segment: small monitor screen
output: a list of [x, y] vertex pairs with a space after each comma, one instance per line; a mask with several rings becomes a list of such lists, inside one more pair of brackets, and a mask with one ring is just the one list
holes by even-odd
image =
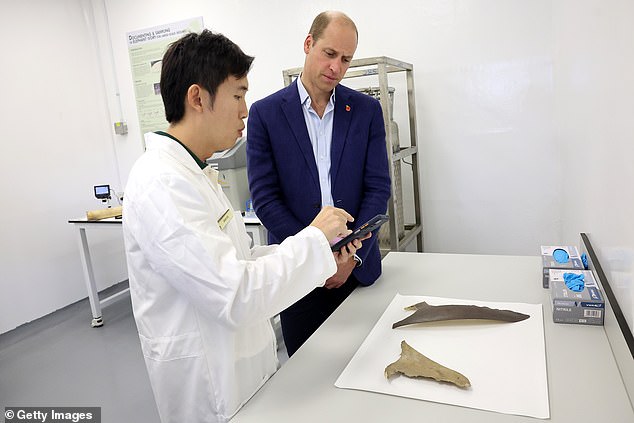
[[109, 185], [97, 185], [99, 186], [94, 186], [95, 197], [99, 199], [101, 199], [108, 198], [110, 194], [110, 189]]

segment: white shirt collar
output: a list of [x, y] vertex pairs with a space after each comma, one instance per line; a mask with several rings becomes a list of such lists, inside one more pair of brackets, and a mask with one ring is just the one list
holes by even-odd
[[[309, 94], [303, 84], [301, 80], [301, 73], [297, 80], [297, 85], [300, 98], [300, 103], [308, 109], [310, 109], [312, 102]], [[329, 104], [334, 108], [335, 100], [335, 90], [334, 88], [329, 100]]]

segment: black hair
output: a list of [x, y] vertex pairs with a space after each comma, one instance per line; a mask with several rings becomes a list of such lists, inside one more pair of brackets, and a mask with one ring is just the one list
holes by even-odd
[[249, 71], [254, 58], [245, 54], [237, 45], [223, 35], [205, 29], [200, 34], [194, 33], [189, 33], [170, 45], [163, 57], [160, 84], [160, 90], [165, 108], [166, 120], [171, 123], [177, 123], [183, 118], [185, 109], [185, 100], [189, 87], [194, 84], [198, 84], [209, 92], [213, 103], [218, 86], [230, 76], [241, 78], [247, 75]]

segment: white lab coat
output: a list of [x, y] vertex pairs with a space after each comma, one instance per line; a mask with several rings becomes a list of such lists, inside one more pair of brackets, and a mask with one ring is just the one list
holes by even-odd
[[133, 309], [142, 349], [162, 423], [225, 422], [231, 418], [277, 369], [276, 342], [270, 318], [298, 300], [335, 273], [336, 265], [326, 237], [317, 228], [309, 227], [279, 245], [251, 248], [241, 215], [237, 212], [224, 229], [219, 228], [218, 219], [232, 206], [217, 183], [218, 173], [208, 167], [202, 170], [184, 148], [174, 140], [157, 134], [147, 134], [147, 152], [134, 165], [125, 190], [123, 226]]

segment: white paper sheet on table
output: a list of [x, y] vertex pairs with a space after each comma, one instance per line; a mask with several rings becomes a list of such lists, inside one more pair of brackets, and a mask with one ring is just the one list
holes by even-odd
[[[338, 388], [356, 389], [504, 413], [545, 419], [550, 418], [542, 311], [541, 304], [489, 302], [422, 296], [404, 296], [397, 294], [335, 383]], [[418, 324], [392, 329], [392, 324], [410, 315], [404, 308], [423, 301], [431, 305], [456, 304], [467, 304], [510, 310], [530, 315], [529, 319], [516, 323], [486, 321], [453, 321]], [[384, 375], [385, 367], [399, 358], [402, 340], [429, 358], [466, 376], [471, 382], [471, 388], [465, 390], [448, 383], [439, 383], [432, 379], [410, 378], [400, 375], [387, 380]]]

